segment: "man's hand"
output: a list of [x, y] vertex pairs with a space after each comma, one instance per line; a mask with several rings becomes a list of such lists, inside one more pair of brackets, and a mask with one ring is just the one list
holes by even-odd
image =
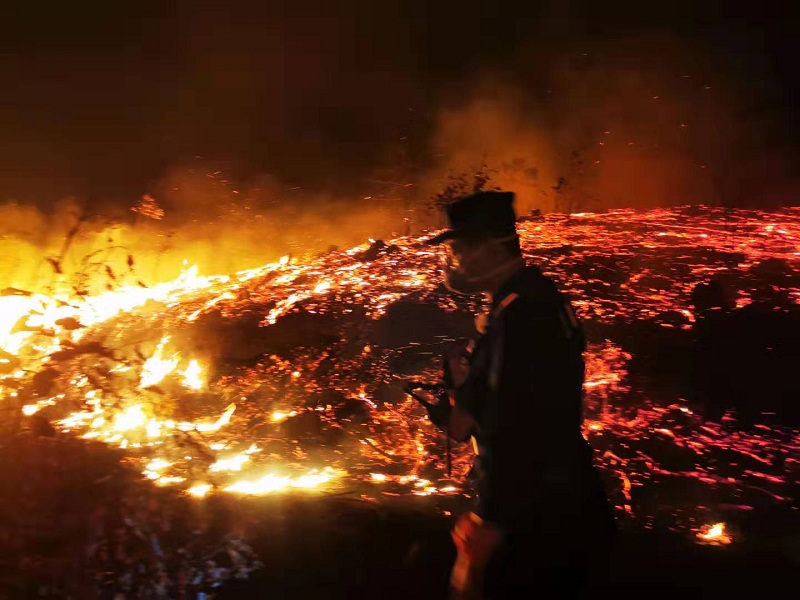
[[469, 357], [472, 350], [472, 341], [466, 341], [460, 343], [454, 344], [447, 349], [444, 354], [443, 359], [444, 380], [445, 384], [448, 389], [454, 389], [460, 387], [465, 381], [469, 371]]
[[485, 521], [473, 513], [469, 513], [459, 518], [451, 534], [460, 555], [466, 556], [471, 565], [480, 569], [484, 568], [502, 545], [504, 537], [502, 530], [495, 524]]
[[449, 398], [445, 397], [444, 398], [440, 398], [438, 404], [430, 403], [425, 405], [430, 421], [435, 425], [442, 429], [446, 429], [449, 425], [452, 408], [449, 401]]

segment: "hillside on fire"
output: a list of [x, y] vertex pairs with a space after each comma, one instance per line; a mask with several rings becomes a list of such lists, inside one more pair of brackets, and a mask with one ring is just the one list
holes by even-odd
[[[43, 488], [76, 502], [66, 481], [97, 475], [97, 499], [85, 498], [91, 525], [71, 524], [69, 536], [54, 542], [41, 526], [13, 524], [20, 508], [6, 499], [1, 508], [11, 554], [2, 567], [45, 579], [56, 590], [122, 590], [133, 581], [194, 590], [270, 573], [265, 556], [288, 541], [271, 543], [262, 523], [283, 514], [286, 537], [305, 529], [280, 498], [313, 515], [323, 533], [349, 514], [358, 534], [340, 560], [369, 561], [352, 549], [365, 542], [363, 506], [388, 528], [393, 513], [414, 507], [414, 521], [444, 524], [472, 490], [469, 448], [449, 445], [402, 386], [407, 381], [437, 382], [440, 356], [447, 343], [473, 334], [475, 315], [486, 309], [479, 297], [455, 296], [440, 284], [443, 252], [423, 244], [426, 235], [368, 241], [350, 249], [293, 257], [229, 275], [203, 275], [192, 265], [173, 281], [151, 286], [112, 285], [105, 293], [47, 295], [9, 287], [0, 298], [0, 382], [8, 439], [1, 452], [23, 452], [11, 477], [23, 477], [27, 465], [42, 443], [59, 448], [88, 474], [48, 477], [46, 485], [30, 472], [23, 499]], [[517, 223], [526, 259], [538, 265], [569, 294], [588, 332], [585, 433], [626, 533], [668, 532], [679, 543], [789, 556], [796, 551], [797, 502], [800, 473], [800, 388], [793, 374], [800, 320], [800, 210], [784, 209], [772, 212], [689, 206], [645, 211], [534, 215]], [[251, 523], [202, 528], [204, 544], [186, 542], [165, 514], [247, 516]], [[420, 568], [413, 556], [432, 547], [398, 535], [399, 546], [382, 552], [411, 571]], [[60, 552], [83, 547], [82, 559], [57, 562]], [[113, 497], [118, 486], [139, 491], [135, 500]]]

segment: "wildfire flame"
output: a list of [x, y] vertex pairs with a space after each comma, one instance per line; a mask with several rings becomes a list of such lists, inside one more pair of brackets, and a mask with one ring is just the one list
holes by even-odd
[[[114, 417], [114, 421], [112, 427], [112, 431], [124, 432], [136, 429], [145, 426], [148, 420], [145, 414], [142, 406], [137, 404], [128, 408], [121, 412], [117, 413]], [[106, 420], [102, 419], [93, 421], [93, 424], [103, 425]]]
[[249, 495], [259, 495], [294, 489], [308, 489], [315, 488], [332, 480], [336, 475], [333, 469], [327, 468], [322, 471], [314, 470], [304, 475], [294, 478], [272, 474], [268, 474], [256, 480], [243, 480], [226, 487], [225, 490]]
[[0, 349], [11, 354], [17, 354], [26, 339], [30, 334], [26, 332], [13, 330], [19, 321], [28, 315], [39, 306], [39, 297], [11, 296], [0, 297]]
[[732, 538], [726, 531], [724, 523], [717, 523], [703, 527], [697, 535], [698, 538], [704, 542], [713, 544], [726, 545], [732, 543]]
[[[422, 245], [417, 238], [398, 238], [374, 253], [369, 244], [307, 260], [285, 257], [259, 268], [223, 276], [200, 276], [198, 266], [188, 266], [177, 279], [147, 288], [121, 286], [98, 296], [77, 297], [20, 294], [0, 296], [0, 397], [15, 401], [24, 415], [46, 414], [60, 429], [126, 449], [141, 462], [142, 475], [159, 484], [179, 484], [195, 497], [221, 492], [256, 494], [323, 488], [345, 478], [371, 486], [377, 493], [456, 494], [472, 460], [467, 450], [453, 453], [453, 481], [433, 481], [444, 463], [441, 439], [414, 401], [378, 401], [375, 382], [390, 381], [390, 363], [408, 349], [383, 347], [372, 338], [371, 328], [399, 301], [410, 298], [461, 315], [483, 309], [477, 300], [454, 298], [436, 288], [441, 276], [441, 250]], [[800, 209], [787, 209], [768, 215], [754, 211], [675, 207], [644, 212], [621, 210], [600, 214], [553, 215], [518, 223], [523, 250], [570, 294], [581, 317], [602, 325], [647, 320], [668, 328], [691, 329], [690, 291], [697, 283], [721, 272], [746, 273], [764, 259], [777, 259], [800, 268]], [[782, 502], [787, 475], [771, 467], [778, 452], [795, 461], [800, 449], [797, 432], [765, 427], [756, 434], [732, 433], [719, 423], [701, 423], [681, 399], [665, 404], [639, 399], [635, 415], [615, 408], [615, 402], [630, 392], [625, 365], [632, 357], [611, 340], [588, 348], [586, 391], [592, 414], [583, 431], [600, 451], [603, 468], [620, 482], [620, 503], [631, 513], [637, 487], [669, 479], [685, 480], [733, 494], [754, 493]], [[208, 358], [185, 340], [192, 328], [254, 314], [261, 320], [256, 337], [291, 315], [334, 317], [343, 323], [338, 341], [298, 347], [289, 356], [266, 346], [257, 363], [217, 377]], [[734, 474], [704, 459], [716, 449], [735, 454], [742, 466]], [[727, 539], [723, 523], [697, 535], [700, 541]], [[681, 467], [658, 461], [655, 446], [681, 456]], [[129, 349], [143, 338], [151, 351], [139, 356]], [[433, 360], [415, 374], [437, 376]], [[800, 303], [800, 289], [786, 290], [793, 302]], [[106, 339], [118, 342], [121, 349], [104, 346]], [[750, 301], [740, 294], [739, 306]]]
[[165, 345], [169, 342], [170, 336], [165, 336], [160, 341], [155, 352], [142, 366], [140, 382], [140, 388], [144, 388], [158, 384], [160, 382], [178, 366], [178, 359], [174, 356], [167, 359], [162, 357]]
[[193, 486], [186, 491], [191, 495], [200, 498], [205, 497], [214, 487], [210, 484], [202, 483]]
[[204, 387], [204, 383], [201, 377], [203, 372], [201, 367], [196, 359], [192, 359], [186, 368], [183, 372], [183, 382], [186, 387], [195, 390], [199, 390]]

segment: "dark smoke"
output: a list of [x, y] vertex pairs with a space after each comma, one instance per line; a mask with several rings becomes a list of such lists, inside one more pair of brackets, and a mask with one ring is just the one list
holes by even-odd
[[[680, 2], [659, 12], [653, 7], [586, 6], [576, 2], [516, 3], [326, 2], [290, 3], [173, 3], [55, 7], [45, 17], [22, 4], [11, 6], [2, 24], [0, 74], [9, 84], [0, 102], [0, 199], [16, 207], [3, 209], [4, 255], [13, 263], [18, 245], [56, 254], [75, 214], [104, 215], [126, 231], [125, 245], [144, 253], [165, 252], [158, 268], [173, 272], [184, 259], [211, 262], [206, 271], [249, 267], [287, 252], [315, 251], [431, 224], [424, 209], [450, 176], [486, 169], [493, 185], [518, 191], [520, 213], [532, 209], [581, 211], [623, 206], [645, 207], [691, 203], [767, 206], [798, 203], [796, 127], [790, 117], [798, 79], [792, 74], [790, 22], [779, 10], [754, 7], [748, 14]], [[129, 209], [148, 193], [167, 211], [161, 224], [132, 219]], [[94, 235], [106, 245], [108, 221], [88, 222], [82, 244]], [[4, 267], [37, 281], [38, 271], [27, 266]], [[19, 212], [26, 214], [28, 231], [20, 232]]]
[[[570, 52], [556, 53], [534, 46], [520, 53], [504, 68], [487, 69], [451, 90], [439, 115], [433, 139], [439, 160], [430, 174], [432, 190], [444, 174], [486, 165], [501, 188], [518, 190], [520, 209], [595, 210], [613, 207], [643, 208], [679, 204], [710, 204], [767, 206], [797, 202], [800, 188], [792, 167], [797, 158], [780, 136], [786, 114], [765, 104], [764, 81], [742, 79], [743, 67], [737, 57], [721, 56], [719, 49], [671, 35], [653, 33], [605, 41], [576, 43]], [[757, 62], [754, 77], [769, 78], [767, 65]]]

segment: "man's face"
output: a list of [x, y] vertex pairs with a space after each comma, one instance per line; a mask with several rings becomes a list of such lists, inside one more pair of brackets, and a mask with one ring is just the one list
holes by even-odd
[[483, 240], [457, 239], [448, 242], [449, 258], [449, 268], [445, 275], [447, 286], [454, 291], [465, 293], [475, 293], [483, 291], [482, 276], [494, 266], [488, 249], [487, 242]]
[[449, 244], [449, 250], [453, 264], [460, 272], [466, 276], [478, 275], [477, 267], [484, 262], [483, 257], [484, 242], [479, 240], [463, 239], [453, 239]]

